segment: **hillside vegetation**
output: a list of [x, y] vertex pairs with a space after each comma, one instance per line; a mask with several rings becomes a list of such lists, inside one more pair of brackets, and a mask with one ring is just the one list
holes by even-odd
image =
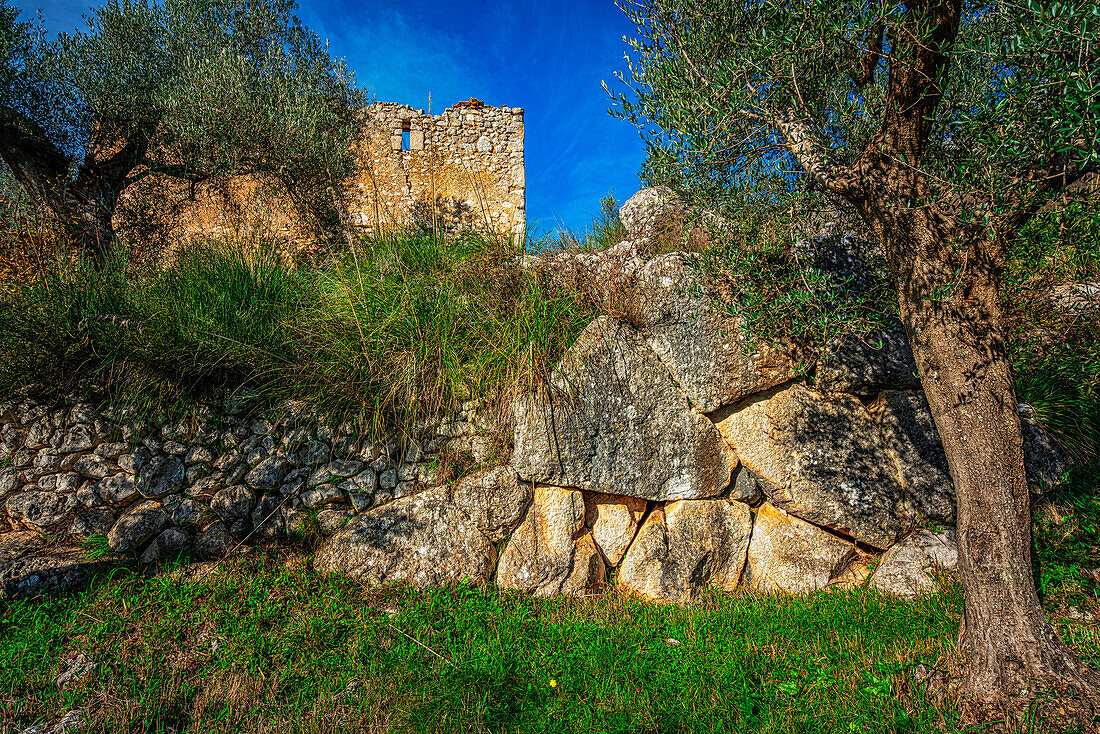
[[[427, 593], [395, 588], [372, 590], [312, 572], [293, 548], [266, 548], [215, 566], [189, 565], [186, 557], [143, 573], [124, 569], [97, 579], [84, 594], [9, 604], [0, 634], [0, 719], [27, 726], [79, 707], [93, 731], [485, 731], [566, 731], [961, 732], [953, 699], [930, 699], [917, 680], [919, 666], [950, 667], [962, 591], [948, 578], [942, 594], [906, 604], [864, 590], [799, 598], [716, 595], [687, 610], [624, 599], [612, 590], [588, 599], [546, 601], [463, 586]], [[10, 280], [0, 310], [0, 390], [94, 391], [143, 410], [184, 413], [209, 400], [255, 411], [299, 399], [334, 421], [387, 431], [441, 415], [475, 394], [507, 395], [539, 378], [605, 304], [590, 283], [559, 279], [523, 258], [532, 248], [604, 249], [625, 235], [610, 204], [587, 236], [523, 245], [473, 234], [440, 240], [419, 232], [367, 239], [314, 260], [289, 259], [273, 242], [196, 242], [164, 267], [149, 267], [116, 248], [101, 266], [56, 245]], [[1098, 626], [1080, 618], [1100, 608], [1100, 469], [1100, 351], [1094, 319], [1053, 309], [1043, 294], [1059, 284], [1096, 279], [1100, 240], [1090, 207], [1035, 221], [1004, 289], [1020, 398], [1079, 460], [1064, 486], [1036, 501], [1034, 529], [1038, 585], [1047, 610], [1083, 660], [1100, 665]], [[61, 691], [52, 681], [78, 651], [99, 663], [94, 673]], [[788, 245], [784, 235], [744, 249], [757, 257]], [[784, 287], [777, 268], [762, 289]]]

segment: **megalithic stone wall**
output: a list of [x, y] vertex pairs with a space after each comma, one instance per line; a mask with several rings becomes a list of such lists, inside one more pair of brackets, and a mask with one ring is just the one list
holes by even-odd
[[[59, 541], [97, 537], [118, 554], [151, 563], [174, 559], [183, 550], [218, 559], [243, 542], [273, 543], [293, 533], [325, 533], [311, 560], [315, 569], [351, 575], [365, 582], [436, 586], [467, 580], [545, 596], [587, 594], [610, 582], [629, 593], [660, 601], [689, 602], [717, 589], [799, 593], [867, 585], [906, 597], [936, 589], [930, 569], [956, 566], [954, 486], [905, 333], [898, 323], [853, 341], [838, 340], [812, 365], [794, 344], [753, 340], [742, 320], [709, 296], [692, 253], [646, 256], [647, 240], [665, 230], [660, 212], [685, 210], [665, 192], [646, 190], [628, 202], [619, 215], [633, 239], [596, 253], [545, 253], [523, 261], [546, 277], [593, 282], [616, 292], [631, 284], [621, 309], [630, 320], [606, 315], [593, 320], [537, 389], [495, 406], [488, 397], [468, 401], [456, 414], [409, 437], [363, 437], [353, 426], [328, 427], [304, 405], [287, 405], [270, 419], [204, 410], [187, 422], [148, 421], [95, 402], [0, 395], [0, 598], [59, 589], [98, 565], [38, 554], [39, 536]], [[874, 285], [876, 248], [850, 235], [825, 235], [796, 243], [800, 256], [839, 289]], [[1036, 493], [1056, 484], [1070, 467], [1061, 448], [1020, 405], [1027, 479]], [[512, 456], [506, 464], [500, 460], [501, 408], [511, 408]], [[461, 456], [472, 471], [453, 482], [439, 467], [447, 456]]]
[[[368, 234], [412, 225], [431, 229], [433, 217], [445, 228], [469, 227], [522, 238], [525, 234], [524, 109], [488, 106], [475, 99], [457, 104], [436, 115], [398, 103], [376, 103], [366, 108], [367, 132], [359, 150], [359, 169], [344, 186], [343, 199], [350, 228]], [[297, 219], [293, 205], [281, 186], [247, 176], [195, 185], [150, 177], [124, 194], [115, 223], [122, 235], [146, 236], [143, 226], [156, 221], [155, 231], [167, 240], [229, 236], [245, 238], [257, 234], [271, 235], [299, 246], [313, 244], [314, 235]]]

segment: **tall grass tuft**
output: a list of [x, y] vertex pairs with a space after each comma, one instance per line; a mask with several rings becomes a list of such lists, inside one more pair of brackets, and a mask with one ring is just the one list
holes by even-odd
[[1059, 442], [1087, 473], [1100, 470], [1100, 312], [1072, 311], [1056, 308], [1050, 296], [1057, 285], [1100, 282], [1100, 195], [1094, 194], [1089, 200], [1071, 202], [1064, 207], [1041, 213], [1021, 232], [1006, 270], [1006, 285], [1003, 296], [1019, 399], [1033, 406], [1036, 418]]
[[0, 315], [0, 351], [6, 362], [0, 369], [0, 388], [11, 390], [33, 382], [66, 390], [88, 381], [127, 401], [157, 408], [178, 408], [197, 396], [207, 397], [220, 392], [265, 389], [278, 370], [294, 359], [294, 342], [287, 326], [308, 295], [309, 278], [280, 262], [272, 246], [248, 250], [228, 244], [201, 243], [182, 250], [170, 268], [150, 273], [133, 273], [123, 248], [112, 249], [101, 266], [79, 257], [58, 258], [44, 277], [27, 285], [15, 300], [4, 305]]
[[406, 431], [419, 422], [434, 420], [458, 408], [465, 399], [523, 389], [559, 357], [593, 315], [576, 294], [547, 284], [520, 266], [521, 244], [473, 234], [456, 240], [401, 234], [367, 240], [317, 276], [314, 300], [301, 316], [298, 333], [301, 358], [285, 383], [329, 414], [382, 429], [385, 419], [398, 419]]
[[259, 406], [299, 399], [335, 422], [351, 421], [378, 433], [434, 421], [472, 397], [519, 390], [557, 360], [594, 313], [581, 296], [522, 266], [523, 243], [470, 234], [444, 239], [425, 234], [400, 233], [365, 239], [323, 264], [294, 263], [281, 254], [273, 243], [208, 242], [188, 246], [164, 269], [139, 273], [118, 248], [98, 266], [76, 257], [55, 260], [44, 277], [25, 283], [15, 298], [0, 304], [0, 391], [35, 383], [65, 389], [92, 382], [128, 404], [173, 412], [199, 401], [230, 398]]

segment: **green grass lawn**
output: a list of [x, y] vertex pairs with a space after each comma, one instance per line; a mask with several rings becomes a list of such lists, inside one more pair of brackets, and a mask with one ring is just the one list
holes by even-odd
[[[0, 636], [0, 720], [17, 731], [38, 721], [54, 721], [73, 706], [85, 710], [91, 732], [393, 732], [907, 732], [956, 731], [951, 706], [940, 710], [910, 683], [912, 666], [944, 664], [951, 659], [962, 602], [958, 585], [947, 584], [943, 593], [906, 604], [866, 591], [816, 594], [808, 598], [715, 595], [690, 608], [656, 605], [626, 598], [611, 590], [593, 598], [542, 600], [470, 586], [424, 592], [395, 587], [372, 591], [350, 580], [318, 576], [297, 556], [276, 550], [258, 550], [206, 572], [210, 565], [182, 567], [155, 577], [124, 570], [97, 580], [86, 592], [54, 600], [16, 601], [5, 608]], [[64, 655], [82, 651], [100, 664], [93, 674], [60, 692], [54, 684]], [[1060, 629], [1093, 664], [1100, 662], [1100, 638], [1086, 626], [1066, 624]]]

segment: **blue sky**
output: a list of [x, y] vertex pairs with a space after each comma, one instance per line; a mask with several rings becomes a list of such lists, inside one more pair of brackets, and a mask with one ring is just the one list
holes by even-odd
[[[633, 28], [611, 0], [546, 0], [542, 2], [410, 0], [401, 3], [341, 0], [300, 0], [299, 17], [321, 37], [330, 40], [333, 55], [345, 58], [361, 86], [381, 101], [395, 101], [426, 109], [431, 92], [433, 114], [456, 102], [475, 97], [491, 105], [525, 108], [527, 207], [529, 232], [540, 235], [561, 227], [580, 233], [598, 210], [599, 198], [611, 190], [621, 203], [639, 189], [637, 174], [644, 156], [640, 138], [631, 126], [608, 115], [609, 100], [600, 83], [624, 66], [622, 36], [631, 34]], [[81, 17], [90, 3], [61, 0], [14, 0], [25, 11], [41, 11], [50, 30], [70, 30], [83, 26]]]

